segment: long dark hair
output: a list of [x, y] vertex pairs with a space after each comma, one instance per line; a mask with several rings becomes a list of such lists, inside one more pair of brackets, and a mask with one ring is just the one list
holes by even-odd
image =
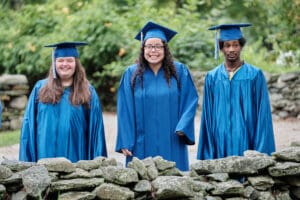
[[[180, 83], [175, 66], [172, 54], [171, 53], [167, 43], [163, 41], [162, 40], [163, 43], [165, 55], [163, 60], [162, 63], [162, 67], [164, 72], [164, 76], [169, 86], [170, 84], [171, 79], [172, 75], [176, 80], [177, 82], [177, 86], [180, 90]], [[148, 63], [144, 56], [144, 52], [145, 40], [141, 46], [140, 51], [140, 53], [138, 59], [136, 62], [137, 66], [137, 68], [135, 72], [132, 77], [131, 84], [133, 89], [135, 88], [136, 80], [138, 77], [140, 79], [140, 83], [142, 88], [143, 88], [143, 77], [145, 69], [148, 67]]]
[[[82, 104], [88, 107], [91, 99], [91, 94], [89, 88], [89, 83], [86, 77], [85, 69], [84, 68], [80, 62], [76, 57], [75, 62], [75, 71], [73, 77], [73, 83], [71, 87], [71, 93], [69, 98], [70, 102], [74, 105], [78, 105]], [[40, 90], [38, 98], [40, 102], [54, 104], [58, 103], [60, 100], [64, 91], [64, 88], [61, 83], [61, 79], [58, 77], [54, 80], [53, 75], [52, 67], [50, 67], [49, 73], [46, 85]]]

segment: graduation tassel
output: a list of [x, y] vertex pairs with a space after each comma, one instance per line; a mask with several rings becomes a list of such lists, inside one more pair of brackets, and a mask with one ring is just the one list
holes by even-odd
[[141, 47], [143, 44], [143, 32], [141, 32]]
[[52, 53], [52, 66], [53, 78], [56, 79], [57, 78], [56, 73], [56, 68], [55, 70], [56, 67], [55, 62], [54, 51], [55, 53], [55, 48], [53, 48]]
[[218, 58], [219, 49], [218, 40], [218, 33], [216, 29], [215, 34], [215, 46], [214, 57], [216, 61]]

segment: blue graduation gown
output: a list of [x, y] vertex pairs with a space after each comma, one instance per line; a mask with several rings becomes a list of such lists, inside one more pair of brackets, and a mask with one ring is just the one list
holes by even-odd
[[[141, 86], [139, 77], [136, 80], [135, 89], [132, 91], [131, 82], [132, 76], [138, 66], [134, 65], [130, 66], [124, 73], [121, 80], [118, 92], [117, 110], [118, 128], [116, 147], [116, 152], [121, 152], [122, 147], [132, 151], [134, 157], [141, 159], [148, 157], [161, 156], [167, 160], [176, 162], [177, 168], [181, 170], [188, 170], [189, 166], [187, 145], [192, 145], [195, 143], [194, 132], [194, 119], [198, 102], [198, 94], [187, 67], [179, 62], [175, 62], [175, 64], [181, 86], [179, 91], [176, 80], [172, 76], [170, 87], [164, 77], [163, 69], [161, 68], [156, 76], [151, 69], [147, 68], [144, 73], [143, 89]], [[180, 131], [184, 133], [183, 137], [177, 136], [176, 131]], [[125, 159], [127, 163], [132, 160], [132, 156]]]
[[275, 146], [271, 113], [267, 86], [264, 75], [261, 70], [245, 62], [230, 81], [226, 70], [224, 64], [219, 65], [218, 67], [207, 73], [205, 80], [200, 131], [197, 159], [214, 159], [234, 155], [238, 155], [242, 156], [245, 150], [255, 150], [264, 153], [270, 154], [275, 151]]
[[35, 162], [42, 158], [61, 157], [65, 157], [71, 161], [76, 162], [79, 160], [89, 160], [99, 156], [107, 156], [106, 146], [103, 122], [101, 105], [97, 94], [93, 86], [90, 85], [91, 99], [90, 110], [81, 105], [76, 107], [69, 102], [70, 88], [66, 88], [59, 103], [55, 104], [45, 104], [37, 101], [39, 90], [46, 84], [46, 80], [41, 80], [36, 83], [31, 93], [25, 113], [21, 130], [19, 159], [22, 161], [28, 161]]

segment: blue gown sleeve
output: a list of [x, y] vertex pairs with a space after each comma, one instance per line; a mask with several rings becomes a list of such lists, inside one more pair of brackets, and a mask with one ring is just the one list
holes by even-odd
[[29, 97], [22, 124], [20, 136], [19, 161], [24, 161], [35, 162], [37, 161], [36, 140], [36, 123], [35, 118], [36, 120], [37, 106], [37, 98], [40, 87], [40, 82], [38, 82], [33, 89]]
[[88, 133], [89, 137], [88, 144], [88, 158], [89, 160], [93, 159], [98, 156], [107, 156], [107, 152], [105, 134], [101, 104], [97, 94], [94, 87], [90, 85], [91, 97], [91, 105], [89, 115], [89, 120], [90, 118], [89, 125], [89, 129]]
[[257, 95], [254, 97], [258, 116], [257, 117], [257, 121], [255, 134], [253, 140], [253, 146], [254, 150], [258, 150], [257, 151], [266, 153], [270, 155], [271, 153], [275, 151], [275, 144], [274, 137], [271, 111], [267, 85], [265, 78], [262, 72], [263, 71], [259, 71], [255, 81], [255, 90], [254, 94]]
[[202, 160], [214, 158], [214, 145], [211, 131], [212, 129], [212, 114], [213, 96], [212, 91], [210, 87], [211, 81], [210, 82], [210, 77], [207, 75], [205, 79], [203, 95], [202, 111], [201, 122], [199, 140], [197, 155], [197, 159]]
[[118, 91], [117, 104], [117, 113], [118, 129], [116, 145], [115, 151], [120, 153], [122, 148], [127, 149], [132, 152], [134, 146], [135, 136], [135, 117], [134, 112], [135, 114], [134, 105], [134, 100], [133, 91], [131, 85], [131, 74], [130, 70], [127, 69], [123, 75], [121, 79], [120, 84]]
[[179, 74], [180, 74], [180, 82], [181, 86], [180, 91], [180, 118], [176, 127], [176, 131], [179, 131], [184, 133], [184, 139], [185, 143], [189, 145], [194, 145], [195, 143], [194, 126], [194, 118], [196, 113], [198, 102], [198, 94], [195, 86], [189, 71], [187, 67], [183, 65], [182, 70]]

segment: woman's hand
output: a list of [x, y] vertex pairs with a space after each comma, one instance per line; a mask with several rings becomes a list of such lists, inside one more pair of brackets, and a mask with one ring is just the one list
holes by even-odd
[[128, 156], [132, 156], [131, 150], [130, 152], [128, 149], [121, 149], [121, 150], [123, 154], [123, 155]]
[[180, 131], [176, 131], [177, 135], [180, 136], [184, 136], [184, 133]]

